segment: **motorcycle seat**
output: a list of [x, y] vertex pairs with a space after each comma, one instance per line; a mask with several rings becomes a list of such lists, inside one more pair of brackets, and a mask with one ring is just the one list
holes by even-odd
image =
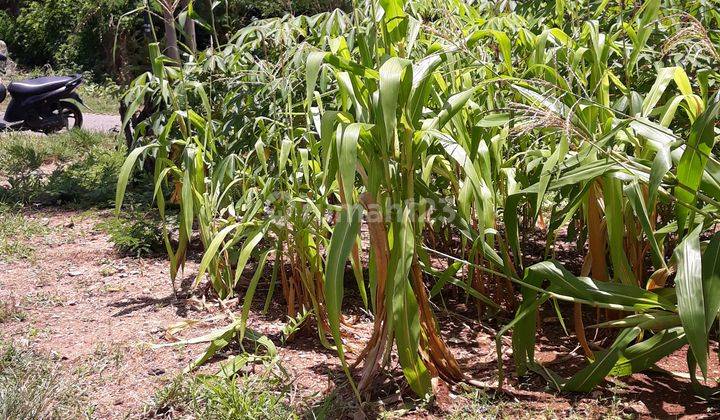
[[44, 77], [13, 82], [8, 85], [7, 90], [12, 94], [28, 95], [49, 92], [64, 86], [75, 79], [74, 77], [60, 76], [50, 76]]

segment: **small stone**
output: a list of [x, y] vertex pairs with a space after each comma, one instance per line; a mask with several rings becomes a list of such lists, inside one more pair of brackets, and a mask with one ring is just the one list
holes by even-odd
[[164, 374], [165, 372], [165, 370], [161, 368], [151, 368], [148, 372], [149, 375], [155, 376], [159, 376]]
[[76, 270], [72, 270], [68, 272], [68, 275], [71, 277], [75, 277], [80, 276], [84, 273], [81, 271]]

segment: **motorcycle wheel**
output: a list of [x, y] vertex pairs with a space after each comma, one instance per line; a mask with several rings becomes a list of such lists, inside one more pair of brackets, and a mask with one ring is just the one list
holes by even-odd
[[79, 107], [75, 104], [71, 102], [67, 101], [60, 101], [57, 111], [61, 118], [63, 125], [61, 129], [64, 128], [69, 131], [73, 129], [78, 129], [82, 127], [83, 122], [83, 118], [82, 113]]

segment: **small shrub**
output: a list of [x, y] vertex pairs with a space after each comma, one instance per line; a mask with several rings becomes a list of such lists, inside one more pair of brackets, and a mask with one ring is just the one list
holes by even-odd
[[152, 217], [150, 213], [137, 211], [129, 211], [118, 216], [110, 219], [99, 224], [98, 228], [108, 233], [117, 251], [123, 254], [139, 257], [157, 254], [164, 251], [164, 245], [159, 221]]
[[39, 199], [44, 202], [61, 203], [76, 203], [83, 206], [90, 205], [111, 205], [115, 195], [115, 186], [119, 169], [122, 163], [123, 156], [117, 153], [102, 151], [93, 151], [85, 159], [71, 164], [65, 168], [59, 168], [51, 174]]

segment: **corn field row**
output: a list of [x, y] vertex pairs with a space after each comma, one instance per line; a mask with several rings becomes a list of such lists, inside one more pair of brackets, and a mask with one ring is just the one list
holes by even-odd
[[[435, 313], [437, 300], [449, 292], [473, 304], [481, 321], [504, 313], [510, 320], [496, 337], [501, 388], [503, 383], [502, 337], [510, 332], [516, 374], [539, 373], [556, 390], [589, 392], [608, 376], [624, 376], [652, 368], [657, 361], [688, 344], [688, 368], [698, 394], [712, 392], [703, 384], [720, 307], [720, 238], [715, 229], [720, 213], [720, 160], [717, 154], [720, 70], [720, 12], [711, 0], [563, 1], [357, 0], [352, 11], [261, 20], [239, 31], [228, 44], [185, 55], [181, 63], [163, 55], [159, 43], [149, 46], [152, 70], [135, 79], [124, 99], [130, 115], [144, 108], [154, 111], [135, 127], [134, 147], [122, 169], [117, 190], [118, 211], [135, 167], [153, 167], [157, 210], [162, 218], [173, 283], [183, 266], [191, 240], [200, 242], [204, 251], [195, 286], [208, 279], [219, 299], [242, 298], [242, 311], [230, 326], [216, 333], [197, 367], [230, 341], [247, 337], [250, 305], [281, 298], [289, 318], [313, 325], [321, 344], [336, 350], [356, 396], [364, 398], [395, 352], [409, 387], [419, 396], [431, 394], [437, 381], [475, 383], [447, 346]], [[560, 310], [559, 301], [571, 316], [566, 325], [584, 352], [587, 364], [571, 377], [562, 377], [536, 361], [537, 312], [542, 305]], [[360, 350], [345, 346], [348, 287], [356, 289], [362, 304], [373, 316], [372, 335]], [[571, 267], [557, 256], [558, 244], [569, 244], [580, 263]], [[612, 339], [599, 349], [588, 333], [599, 331]], [[528, 251], [533, 240], [545, 246], [541, 253]], [[267, 296], [256, 293], [259, 284], [268, 284]], [[167, 215], [170, 208], [179, 208], [176, 218]]]

